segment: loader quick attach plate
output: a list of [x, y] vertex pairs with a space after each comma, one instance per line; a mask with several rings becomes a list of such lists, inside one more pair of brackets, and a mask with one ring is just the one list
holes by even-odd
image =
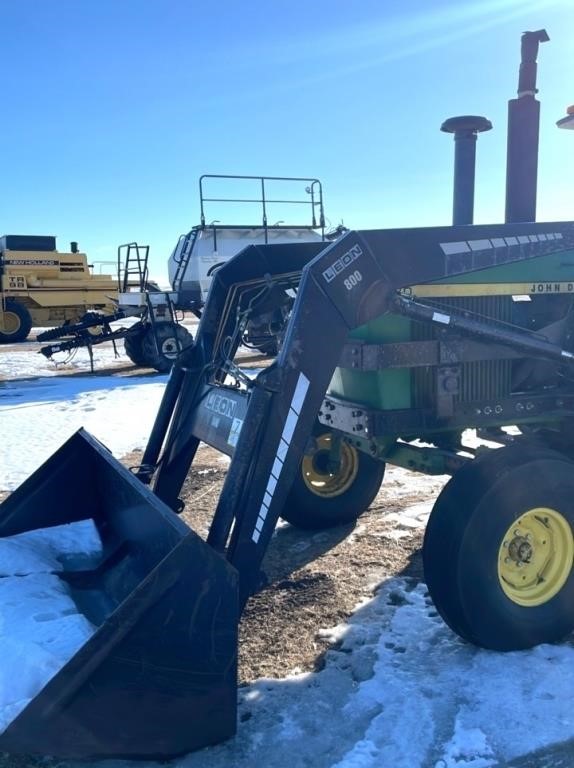
[[0, 751], [15, 753], [36, 753], [67, 758], [100, 758], [113, 757], [163, 759], [222, 741], [234, 734], [236, 727], [236, 687], [238, 594], [236, 570], [213, 550], [92, 437], [81, 429], [0, 506], [0, 537], [91, 518], [104, 543], [102, 560], [93, 570], [58, 573], [68, 584], [79, 610], [97, 628], [91, 637], [0, 735]]

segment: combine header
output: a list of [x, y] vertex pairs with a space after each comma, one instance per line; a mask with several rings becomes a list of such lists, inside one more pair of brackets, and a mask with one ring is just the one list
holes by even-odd
[[[77, 757], [167, 758], [228, 738], [235, 732], [237, 624], [245, 601], [260, 587], [260, 566], [279, 516], [302, 527], [317, 528], [355, 521], [378, 493], [386, 462], [429, 474], [452, 474], [431, 512], [424, 543], [425, 578], [437, 609], [455, 633], [483, 647], [504, 651], [560, 640], [574, 629], [573, 525], [574, 449], [571, 433], [574, 410], [574, 222], [536, 222], [532, 220], [485, 225], [349, 232], [334, 244], [251, 245], [216, 271], [194, 345], [183, 350], [176, 360], [137, 478], [81, 430], [0, 507], [1, 536], [91, 517], [100, 532], [105, 551], [100, 566], [89, 572], [69, 564], [62, 577], [96, 631], [87, 644], [68, 662], [0, 736], [0, 750]], [[252, 380], [240, 370], [234, 357], [252, 312], [276, 289], [297, 292], [284, 340], [276, 361]], [[205, 541], [177, 517], [183, 506], [178, 496], [201, 440], [233, 458]], [[475, 451], [466, 445], [463, 432], [471, 427], [502, 447]], [[518, 99], [535, 99], [533, 82]], [[539, 32], [525, 34], [527, 43], [544, 39]]]

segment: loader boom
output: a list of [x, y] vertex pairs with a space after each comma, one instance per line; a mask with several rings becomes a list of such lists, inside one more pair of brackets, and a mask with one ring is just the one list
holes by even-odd
[[[199, 327], [196, 346], [181, 355], [171, 375], [140, 473], [141, 479], [150, 481], [154, 467], [158, 468], [153, 481], [154, 492], [172, 508], [179, 509], [178, 495], [201, 439], [233, 457], [207, 541], [225, 556], [240, 573], [240, 604], [244, 604], [259, 582], [259, 566], [297, 471], [349, 332], [384, 314], [398, 311], [399, 292], [413, 285], [466, 276], [491, 266], [503, 267], [517, 262], [534, 263], [548, 255], [574, 249], [574, 223], [540, 223], [352, 232], [318, 253], [313, 246], [250, 246], [219, 271]], [[248, 302], [270, 282], [288, 279], [280, 270], [286, 259], [280, 249], [290, 247], [289, 262], [302, 264], [302, 276], [284, 342], [277, 360], [243, 389], [225, 384], [225, 376], [241, 335], [233, 335], [233, 327]], [[565, 359], [573, 356], [557, 347], [530, 342], [529, 353]], [[428, 320], [443, 324], [450, 322], [446, 316], [429, 308]], [[489, 330], [467, 323], [466, 331], [479, 336]], [[253, 279], [235, 284], [236, 276], [246, 274], [250, 264]], [[499, 333], [499, 343], [513, 345], [517, 338]]]

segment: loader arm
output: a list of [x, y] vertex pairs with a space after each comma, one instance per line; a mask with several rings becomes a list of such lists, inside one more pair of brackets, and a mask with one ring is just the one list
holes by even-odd
[[[144, 460], [142, 479], [149, 480], [155, 467], [154, 492], [172, 508], [178, 509], [178, 496], [200, 441], [210, 444], [233, 457], [208, 535], [208, 543], [224, 554], [240, 574], [240, 606], [257, 587], [260, 563], [288, 494], [349, 331], [393, 309], [398, 290], [512, 262], [535, 259], [574, 248], [574, 226], [570, 223], [554, 223], [350, 232], [317, 254], [317, 246], [250, 246], [217, 273], [198, 332], [196, 346], [181, 357], [172, 374]], [[226, 386], [224, 377], [241, 338], [233, 329], [246, 306], [269, 282], [287, 278], [284, 256], [288, 250], [290, 267], [303, 271], [282, 349], [275, 363], [261, 373], [244, 389]]]

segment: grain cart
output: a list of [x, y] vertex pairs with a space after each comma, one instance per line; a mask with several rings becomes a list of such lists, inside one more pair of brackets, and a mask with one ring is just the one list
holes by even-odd
[[[199, 179], [200, 224], [195, 226], [187, 233], [181, 235], [168, 261], [168, 273], [178, 308], [191, 310], [199, 316], [207, 298], [214, 272], [249, 244], [271, 244], [333, 241], [346, 229], [342, 224], [326, 232], [322, 183], [319, 179], [302, 177], [251, 176], [204, 174]], [[257, 306], [257, 312], [251, 312], [245, 328], [243, 344], [268, 355], [275, 355], [293, 300], [289, 293], [275, 286]]]
[[[271, 244], [324, 241], [326, 237], [322, 185], [318, 179], [309, 178], [204, 174], [199, 179], [200, 222], [187, 233], [181, 235], [168, 261], [168, 271], [171, 287], [178, 295], [178, 304], [193, 311], [201, 310], [205, 303], [214, 271], [250, 244]], [[296, 212], [287, 218], [289, 207]], [[305, 196], [300, 190], [303, 185]], [[279, 216], [284, 218], [274, 221]]]
[[[112, 315], [100, 316], [93, 313], [77, 324], [69, 323], [42, 333], [37, 339], [42, 342], [52, 342], [40, 350], [46, 357], [86, 346], [91, 354], [93, 345], [124, 338], [126, 355], [137, 365], [168, 371], [179, 351], [194, 340], [177, 318], [188, 310], [200, 318], [214, 272], [249, 244], [320, 242], [336, 239], [344, 228], [340, 226], [326, 234], [322, 186], [318, 179], [309, 178], [218, 175], [204, 174], [199, 178], [200, 223], [179, 238], [168, 260], [168, 271], [171, 289], [167, 292], [151, 287], [148, 278], [149, 247], [132, 242], [118, 248], [118, 293], [117, 305]], [[257, 306], [257, 312], [251, 312], [244, 333], [243, 344], [267, 355], [275, 355], [294, 299], [290, 294], [275, 286]], [[128, 317], [138, 317], [138, 322], [127, 327], [116, 324]], [[224, 223], [211, 215], [222, 216], [225, 212], [234, 219]], [[289, 209], [297, 211], [291, 217], [286, 214]], [[273, 221], [279, 214], [286, 218]], [[301, 184], [305, 190], [305, 196], [300, 192]]]
[[[499, 224], [349, 232], [333, 244], [251, 245], [215, 273], [196, 339], [176, 360], [137, 477], [82, 429], [0, 506], [1, 536], [87, 518], [94, 520], [105, 546], [99, 566], [88, 570], [68, 562], [62, 576], [97, 631], [0, 735], [0, 750], [78, 757], [170, 757], [225, 739], [235, 732], [237, 627], [243, 605], [261, 584], [260, 566], [278, 517], [308, 528], [352, 522], [366, 509], [381, 485], [386, 462], [424, 473], [451, 474], [430, 515], [423, 548], [426, 581], [439, 613], [461, 638], [501, 652], [559, 640], [574, 629], [573, 525], [574, 471], [571, 430], [574, 413], [574, 222], [534, 222], [531, 210], [515, 206], [515, 221]], [[276, 362], [250, 380], [234, 359], [249, 318], [273, 286], [298, 292]], [[229, 470], [205, 541], [181, 521], [179, 493], [201, 440], [231, 457]], [[465, 443], [464, 431], [472, 427], [502, 447], [475, 451]]]
[[117, 285], [111, 276], [93, 274], [85, 254], [80, 252], [75, 241], [71, 245], [70, 252], [60, 252], [56, 250], [56, 238], [49, 236], [5, 235], [0, 238], [0, 343], [20, 342], [26, 339], [33, 326], [42, 327], [68, 322], [76, 323], [92, 309], [107, 315], [114, 310], [114, 299], [117, 295]]

